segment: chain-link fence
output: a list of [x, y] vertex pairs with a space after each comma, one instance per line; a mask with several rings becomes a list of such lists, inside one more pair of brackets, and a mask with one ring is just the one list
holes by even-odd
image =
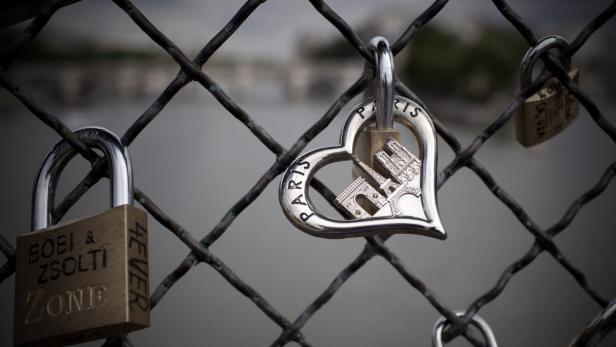
[[[157, 116], [182, 88], [193, 82], [201, 84], [233, 117], [242, 122], [277, 158], [246, 194], [239, 199], [204, 238], [197, 240], [180, 224], [167, 214], [139, 188], [135, 188], [135, 198], [152, 216], [185, 244], [192, 251], [153, 291], [151, 299], [153, 309], [178, 282], [198, 263], [207, 263], [283, 330], [271, 346], [282, 346], [292, 341], [304, 346], [311, 346], [310, 338], [302, 332], [303, 326], [336, 294], [346, 281], [375, 256], [381, 256], [450, 323], [445, 331], [446, 342], [462, 334], [474, 346], [484, 346], [484, 341], [467, 328], [473, 316], [499, 296], [514, 276], [534, 261], [545, 250], [570, 273], [587, 295], [602, 308], [594, 322], [578, 335], [577, 346], [593, 345], [616, 325], [612, 301], [589, 286], [585, 276], [551, 240], [568, 227], [581, 209], [604, 191], [616, 173], [616, 161], [607, 167], [596, 184], [572, 202], [562, 218], [547, 228], [541, 228], [512, 196], [504, 190], [474, 156], [484, 143], [508, 123], [519, 106], [554, 76], [576, 97], [594, 121], [612, 141], [616, 141], [616, 128], [609, 122], [591, 99], [569, 76], [559, 61], [573, 55], [582, 48], [591, 35], [616, 14], [616, 1], [612, 3], [587, 25], [557, 58], [548, 52], [542, 57], [547, 70], [517, 93], [483, 131], [466, 147], [436, 118], [432, 119], [438, 134], [454, 151], [456, 157], [438, 174], [437, 183], [439, 188], [464, 166], [476, 174], [485, 185], [517, 218], [522, 225], [536, 239], [531, 248], [503, 271], [495, 286], [470, 303], [464, 316], [458, 317], [436, 294], [429, 286], [411, 272], [408, 266], [386, 245], [387, 237], [367, 237], [364, 249], [331, 283], [294, 321], [286, 317], [209, 250], [211, 245], [220, 238], [239, 215], [275, 180], [318, 134], [326, 128], [347, 102], [365, 90], [374, 78], [373, 57], [366, 44], [346, 22], [322, 0], [310, 0], [316, 11], [330, 22], [368, 63], [362, 74], [300, 138], [287, 150], [245, 111], [201, 68], [265, 0], [248, 0], [233, 17], [201, 50], [194, 59], [190, 59], [128, 0], [113, 0], [136, 24], [180, 66], [178, 74], [122, 136], [123, 143], [128, 147]], [[67, 141], [92, 164], [92, 169], [55, 209], [54, 216], [57, 221], [95, 184], [106, 175], [105, 159], [79, 141], [68, 127], [41, 106], [6, 73], [12, 61], [41, 31], [57, 10], [77, 0], [55, 0], [43, 2], [10, 3], [0, 19], [4, 26], [32, 17], [32, 21], [0, 55], [0, 83], [34, 115]], [[394, 55], [404, 49], [426, 23], [430, 22], [448, 4], [448, 0], [436, 0], [414, 20], [391, 46]], [[493, 4], [532, 48], [540, 39], [505, 0], [492, 0]], [[8, 260], [0, 269], [0, 283], [13, 275], [15, 268], [15, 252], [10, 242], [0, 235], [0, 249]], [[333, 205], [335, 196], [320, 180], [312, 179], [312, 187]], [[421, 102], [402, 82], [396, 80], [396, 91], [403, 96]], [[108, 339], [105, 345], [131, 345], [127, 337]]]

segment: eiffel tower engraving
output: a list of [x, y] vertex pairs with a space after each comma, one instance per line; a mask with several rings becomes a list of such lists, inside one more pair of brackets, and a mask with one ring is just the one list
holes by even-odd
[[374, 158], [385, 176], [381, 175], [375, 170], [353, 156], [353, 161], [361, 168], [362, 174], [357, 178], [341, 193], [337, 196], [335, 203], [345, 211], [349, 217], [361, 219], [376, 217], [407, 215], [419, 217], [401, 207], [399, 202], [402, 197], [410, 195], [418, 199], [421, 194], [420, 183], [421, 161], [414, 155], [394, 139], [389, 139], [381, 150], [374, 154]]

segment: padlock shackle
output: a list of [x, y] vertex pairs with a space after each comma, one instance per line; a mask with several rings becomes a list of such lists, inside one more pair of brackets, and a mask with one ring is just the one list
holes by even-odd
[[[531, 84], [533, 70], [537, 62], [544, 53], [550, 49], [557, 48], [561, 53], [561, 57], [563, 57], [562, 53], [569, 47], [568, 42], [562, 37], [555, 35], [550, 35], [539, 40], [537, 44], [528, 50], [522, 60], [520, 68], [520, 86], [522, 89]], [[561, 64], [567, 69], [571, 69], [571, 56], [566, 56], [564, 61], [561, 59]]]
[[389, 129], [393, 128], [393, 109], [394, 87], [394, 63], [392, 54], [389, 43], [384, 37], [377, 36], [370, 41], [369, 46], [374, 52], [376, 69], [377, 85], [376, 108], [376, 125], [378, 129]]
[[[74, 133], [87, 147], [99, 149], [107, 159], [111, 183], [110, 187], [111, 203], [113, 207], [129, 204], [133, 205], [133, 194], [132, 167], [128, 150], [114, 133], [106, 129], [98, 127], [88, 127], [76, 130]], [[54, 207], [55, 193], [60, 175], [68, 163], [77, 153], [67, 141], [63, 140], [58, 142], [44, 160], [38, 172], [34, 188], [31, 221], [33, 231], [46, 228], [54, 223], [52, 210]]]
[[[471, 319], [469, 323], [474, 326], [480, 331], [484, 338], [486, 343], [486, 347], [497, 347], [496, 339], [492, 330], [488, 324], [483, 318], [478, 315], [474, 315]], [[448, 320], [444, 317], [440, 317], [435, 324], [432, 333], [432, 347], [443, 347], [444, 345], [442, 340], [443, 334], [444, 329], [448, 323]], [[465, 311], [455, 311], [456, 317], [462, 317], [465, 315]]]

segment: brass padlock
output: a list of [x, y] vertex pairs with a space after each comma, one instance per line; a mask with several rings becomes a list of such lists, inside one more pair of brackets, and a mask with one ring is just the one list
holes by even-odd
[[111, 183], [111, 197], [113, 208], [103, 213], [75, 221], [53, 225], [52, 211], [56, 186], [61, 172], [76, 153], [68, 142], [62, 141], [57, 144], [45, 159], [38, 173], [33, 195], [32, 232], [17, 238], [14, 337], [14, 346], [60, 346], [120, 335], [150, 326], [147, 214], [133, 206], [132, 168], [128, 152], [116, 135], [103, 128], [83, 128], [74, 133], [87, 146], [101, 150], [107, 158]]
[[[375, 154], [380, 151], [385, 147], [386, 142], [390, 139], [400, 142], [401, 131], [393, 127], [393, 110], [399, 107], [404, 107], [398, 100], [394, 100], [394, 67], [393, 56], [386, 39], [382, 37], [376, 37], [370, 41], [370, 48], [374, 51], [377, 78], [376, 79], [376, 102], [372, 106], [376, 109], [366, 111], [377, 112], [376, 123], [374, 126], [369, 126], [359, 135], [355, 144], [354, 152], [360, 162], [364, 163], [373, 169], [380, 171], [379, 165], [375, 165]], [[353, 164], [353, 179], [365, 175], [364, 170], [360, 168], [357, 164]]]
[[[528, 147], [544, 142], [561, 132], [576, 118], [579, 108], [579, 104], [577, 100], [570, 92], [557, 78], [553, 76], [541, 89], [526, 100], [519, 108], [516, 115], [516, 138], [523, 146]], [[548, 36], [540, 41], [526, 53], [521, 66], [521, 89], [531, 83], [533, 69], [541, 54], [552, 48], [558, 49], [562, 52], [568, 47], [568, 43], [562, 38], [558, 36]], [[578, 83], [579, 79], [579, 70], [571, 67], [571, 62], [569, 58], [562, 64], [569, 70], [569, 77]]]

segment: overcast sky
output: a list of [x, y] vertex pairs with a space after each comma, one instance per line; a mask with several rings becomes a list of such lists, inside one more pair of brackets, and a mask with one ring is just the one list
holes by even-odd
[[[292, 55], [298, 35], [305, 34], [328, 37], [335, 33], [335, 29], [320, 16], [307, 0], [269, 0], [260, 6], [232, 38], [223, 46], [222, 53], [284, 59]], [[197, 50], [216, 34], [241, 6], [245, 0], [132, 0], [149, 19], [184, 50], [189, 51]], [[60, 11], [52, 20], [46, 32], [46, 39], [57, 40], [59, 44], [66, 41], [65, 37], [80, 37], [112, 45], [135, 45], [141, 47], [154, 46], [125, 14], [110, 1], [85, 0]], [[534, 28], [557, 27], [572, 33], [576, 32], [611, 2], [610, 0], [510, 0], [511, 6], [519, 12]], [[375, 13], [395, 13], [414, 18], [432, 2], [427, 0], [331, 0], [327, 3], [354, 27]], [[486, 22], [507, 24], [490, 0], [451, 0], [435, 22], [456, 28], [469, 23]]]

